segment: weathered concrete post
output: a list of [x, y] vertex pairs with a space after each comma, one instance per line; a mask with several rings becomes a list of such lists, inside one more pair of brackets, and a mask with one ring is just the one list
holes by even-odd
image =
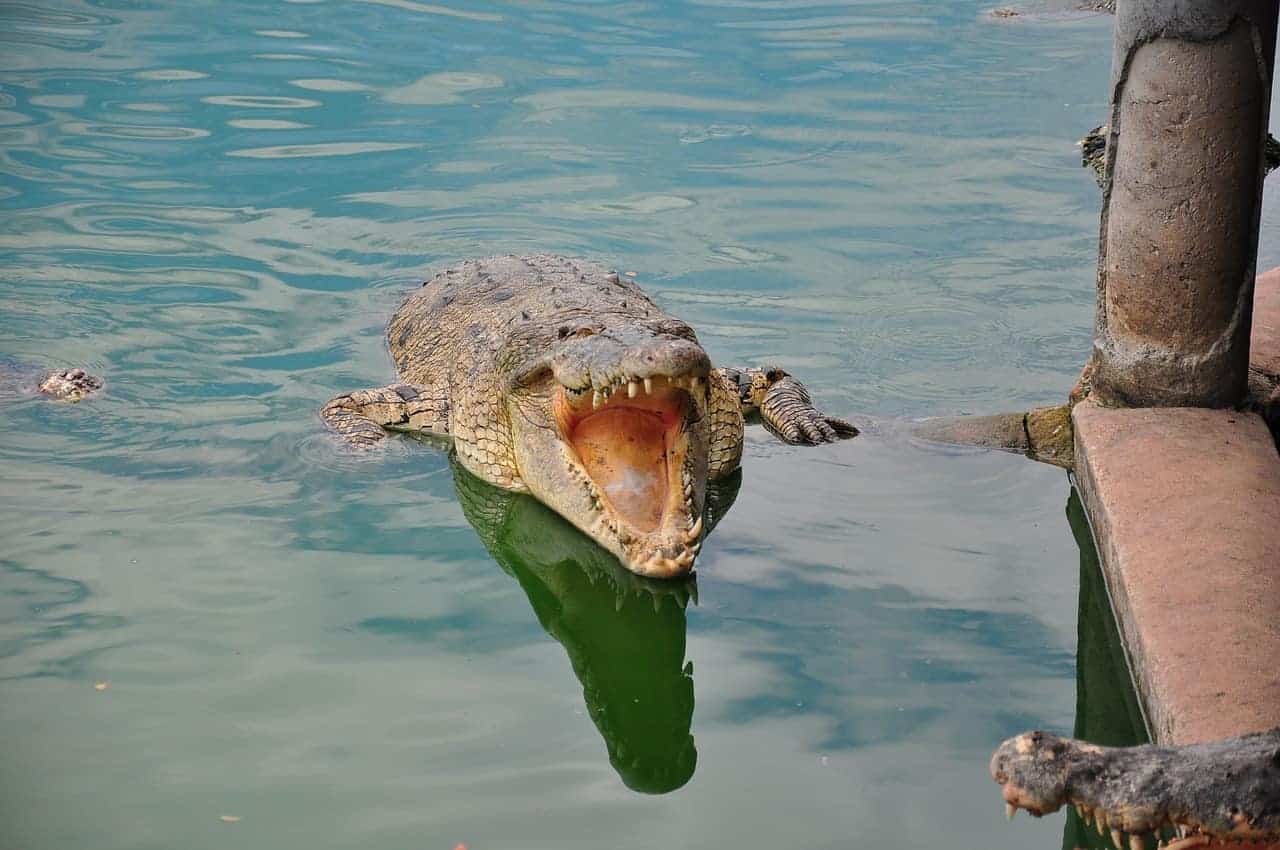
[[1091, 361], [1093, 393], [1103, 401], [1135, 406], [1235, 406], [1246, 393], [1253, 286], [1263, 176], [1263, 143], [1268, 121], [1277, 24], [1277, 0], [1118, 0], [1111, 91], [1112, 104], [1101, 227], [1095, 343]]

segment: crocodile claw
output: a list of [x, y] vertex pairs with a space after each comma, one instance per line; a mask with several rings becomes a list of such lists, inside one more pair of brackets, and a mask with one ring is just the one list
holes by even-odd
[[794, 378], [786, 376], [772, 384], [766, 392], [760, 407], [761, 417], [772, 432], [784, 441], [793, 444], [814, 444], [829, 443], [856, 436], [860, 433], [855, 426], [845, 420], [826, 415], [813, 406], [811, 398], [806, 388]]

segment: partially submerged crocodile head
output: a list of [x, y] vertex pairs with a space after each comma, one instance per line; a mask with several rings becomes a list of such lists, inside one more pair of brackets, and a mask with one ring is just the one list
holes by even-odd
[[1149, 848], [1148, 835], [1173, 837], [1165, 850], [1186, 850], [1197, 847], [1270, 848], [1280, 843], [1280, 728], [1214, 742], [1176, 747], [1150, 745], [1122, 748], [1103, 747], [1038, 731], [1025, 733], [1005, 741], [996, 751], [990, 765], [992, 777], [1000, 784], [1010, 818], [1019, 808], [1040, 816], [1072, 803], [1086, 822], [1109, 834], [1117, 848]]
[[642, 318], [604, 313], [553, 328], [554, 339], [546, 340], [548, 329], [536, 321], [513, 329], [497, 359], [515, 459], [523, 484], [539, 499], [593, 537], [635, 573], [653, 577], [671, 577], [689, 573], [701, 543], [708, 458], [709, 359], [688, 325], [665, 316]]

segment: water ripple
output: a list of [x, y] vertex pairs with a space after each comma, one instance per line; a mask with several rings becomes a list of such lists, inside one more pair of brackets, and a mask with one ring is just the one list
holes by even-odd
[[[698, 0], [688, 4], [369, 0], [360, 4], [29, 0], [4, 6], [0, 56], [0, 540], [0, 664], [9, 741], [0, 770], [17, 846], [133, 847], [184, 834], [226, 806], [267, 845], [406, 847], [426, 835], [477, 846], [554, 845], [575, 829], [632, 848], [672, 842], [655, 824], [681, 824], [674, 843], [693, 847], [836, 846], [855, 830], [872, 845], [922, 844], [942, 830], [976, 846], [1027, 847], [1035, 836], [977, 815], [989, 792], [966, 781], [1012, 722], [1070, 723], [1074, 548], [1059, 520], [1065, 484], [1056, 472], [984, 453], [932, 455], [900, 439], [890, 417], [1004, 409], [1062, 395], [1089, 343], [1098, 197], [1070, 143], [1106, 109], [1106, 19], [999, 28], [981, 19], [979, 0], [940, 4], [911, 0]], [[316, 410], [337, 393], [394, 380], [383, 329], [396, 304], [433, 272], [466, 256], [545, 250], [592, 258], [631, 272], [663, 306], [691, 322], [719, 364], [779, 364], [801, 376], [826, 408], [860, 417], [871, 437], [806, 451], [749, 432], [744, 490], [700, 561], [702, 600], [678, 635], [696, 669], [698, 778], [677, 795], [638, 798], [618, 780], [590, 718], [569, 632], [580, 612], [549, 570], [517, 581], [498, 568], [462, 515], [444, 454], [405, 439], [359, 453], [324, 430]], [[77, 364], [106, 378], [105, 392], [73, 406], [48, 403], [31, 389], [43, 370]], [[51, 775], [51, 752], [78, 766], [36, 786], [22, 778]], [[384, 624], [429, 624], [408, 640]], [[105, 764], [132, 783], [104, 782]]]
[[201, 98], [202, 101], [211, 105], [266, 109], [295, 109], [312, 108], [321, 106], [321, 102], [316, 100], [283, 96], [235, 95], [218, 95]]
[[367, 142], [355, 142], [304, 144], [262, 147], [228, 151], [226, 156], [262, 159], [274, 159], [343, 156], [349, 156], [386, 151], [403, 150], [422, 146], [409, 143], [390, 143], [369, 141]]

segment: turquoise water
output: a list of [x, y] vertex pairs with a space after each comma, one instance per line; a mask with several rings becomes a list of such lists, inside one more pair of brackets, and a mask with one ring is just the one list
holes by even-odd
[[888, 422], [934, 413], [987, 412], [1061, 400], [1089, 349], [1098, 194], [1071, 145], [1104, 111], [1111, 19], [1070, 13], [993, 22], [981, 2], [449, 2], [188, 3], [51, 1], [0, 5], [0, 352], [9, 370], [82, 364], [108, 381], [103, 396], [68, 407], [9, 392], [0, 409], [0, 847], [761, 848], [1059, 846], [1063, 820], [1007, 822], [985, 764], [998, 740], [1035, 725], [1070, 732], [1076, 719], [1079, 556], [1064, 511], [1070, 488], [1062, 472], [1011, 456], [914, 446], [891, 424], [841, 446], [795, 449], [751, 433], [740, 492], [699, 559], [697, 589], [636, 587], [532, 502], [458, 494], [446, 455], [404, 440], [374, 458], [352, 458], [323, 433], [315, 409], [336, 392], [391, 380], [381, 327], [402, 294], [433, 269], [470, 255], [547, 250], [592, 257], [636, 274], [662, 305], [694, 324], [718, 364], [781, 364], [805, 380], [827, 409]]

